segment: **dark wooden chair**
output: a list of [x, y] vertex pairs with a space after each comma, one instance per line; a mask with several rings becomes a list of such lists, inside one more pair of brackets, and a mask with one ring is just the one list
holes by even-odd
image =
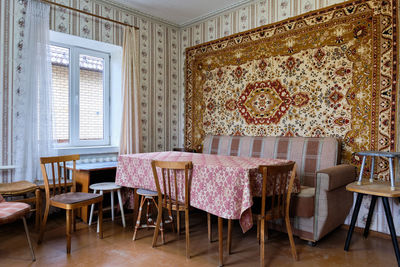
[[[294, 181], [296, 173], [296, 166], [295, 162], [288, 162], [290, 163], [280, 165], [262, 166], [259, 167], [259, 171], [263, 177], [261, 208], [258, 213], [253, 214], [257, 219], [257, 226], [260, 225], [259, 236], [260, 234], [260, 265], [265, 267], [265, 244], [266, 222], [282, 218], [285, 220], [288, 235], [291, 247], [291, 252], [293, 259], [297, 260], [297, 254], [293, 237], [289, 214], [290, 203]], [[230, 253], [232, 237], [231, 236], [232, 224], [231, 220], [228, 220], [228, 234], [227, 247], [228, 253]], [[266, 189], [272, 186], [272, 195], [266, 193], [271, 192], [271, 190]]]
[[[178, 237], [180, 233], [180, 212], [185, 212], [185, 224], [186, 246], [186, 257], [190, 259], [189, 242], [189, 213], [190, 197], [189, 193], [190, 191], [189, 186], [192, 167], [192, 162], [189, 161], [185, 162], [159, 161], [152, 161], [152, 168], [158, 195], [158, 214], [154, 233], [152, 246], [155, 247], [160, 229], [162, 234], [162, 238], [163, 240], [163, 225], [170, 223], [173, 225], [174, 221], [172, 215], [172, 211], [176, 211], [177, 231]], [[184, 202], [179, 201], [178, 198], [181, 192], [178, 184], [182, 183], [184, 182]], [[168, 209], [168, 220], [163, 221], [162, 214], [163, 208]], [[179, 181], [177, 174], [178, 170], [184, 172], [184, 181]], [[162, 175], [159, 177], [156, 169], [160, 169]]]
[[[44, 216], [41, 226], [38, 241], [38, 245], [42, 242], [50, 207], [52, 206], [66, 210], [66, 219], [67, 253], [69, 254], [71, 250], [71, 230], [76, 231], [76, 224], [75, 220], [76, 210], [82, 207], [97, 203], [99, 208], [99, 234], [100, 238], [103, 238], [102, 220], [102, 204], [103, 196], [99, 194], [76, 192], [76, 184], [75, 180], [76, 170], [76, 160], [79, 160], [80, 156], [78, 155], [69, 155], [67, 156], [47, 157], [43, 157], [40, 159], [41, 169], [44, 180], [46, 199], [46, 206]], [[69, 187], [67, 182], [68, 176], [68, 171], [66, 167], [66, 162], [71, 161], [73, 162], [72, 176], [72, 187]], [[49, 182], [47, 170], [51, 171], [52, 182]], [[70, 188], [71, 192], [68, 192], [68, 188]]]

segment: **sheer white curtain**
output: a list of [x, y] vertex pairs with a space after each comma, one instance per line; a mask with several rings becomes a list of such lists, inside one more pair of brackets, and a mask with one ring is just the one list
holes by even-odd
[[122, 121], [120, 145], [120, 154], [125, 154], [140, 153], [142, 149], [141, 123], [140, 119], [139, 98], [139, 31], [132, 27], [125, 27], [124, 34], [123, 48], [122, 77], [123, 107]]
[[51, 104], [51, 65], [48, 51], [49, 39], [49, 6], [37, 0], [29, 0], [28, 3], [25, 21], [25, 26], [19, 87], [16, 91], [14, 97], [14, 163], [17, 167], [13, 181], [23, 180], [32, 181], [41, 178], [39, 159], [42, 156], [54, 155], [52, 131]]

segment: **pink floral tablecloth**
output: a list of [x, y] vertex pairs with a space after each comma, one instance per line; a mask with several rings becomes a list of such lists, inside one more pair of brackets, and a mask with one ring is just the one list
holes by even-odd
[[[119, 156], [116, 178], [116, 184], [127, 187], [136, 188], [142, 188], [156, 191], [156, 188], [152, 172], [151, 165], [151, 160], [172, 161], [192, 161], [193, 167], [190, 188], [190, 205], [194, 207], [205, 211], [217, 216], [228, 219], [239, 219], [243, 232], [245, 232], [251, 228], [253, 224], [251, 210], [253, 196], [261, 196], [262, 182], [262, 176], [258, 172], [258, 165], [273, 165], [288, 162], [287, 160], [275, 159], [254, 158], [230, 156], [180, 152], [159, 152], [123, 155]], [[293, 190], [297, 191], [298, 187]]]

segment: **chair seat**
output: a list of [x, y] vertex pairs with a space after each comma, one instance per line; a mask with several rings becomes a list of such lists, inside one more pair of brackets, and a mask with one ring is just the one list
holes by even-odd
[[98, 183], [90, 185], [89, 188], [93, 190], [100, 190], [107, 191], [116, 190], [121, 188], [121, 186], [114, 184], [116, 183], [110, 182], [104, 182], [102, 183]]
[[149, 196], [154, 197], [158, 196], [158, 193], [155, 191], [148, 190], [144, 189], [137, 189], [136, 193], [139, 195], [145, 196]]
[[[169, 203], [172, 202], [172, 210], [177, 210], [176, 203], [175, 199], [174, 201], [173, 199], [172, 201], [168, 199], [166, 202], [166, 204], [164, 204], [164, 199], [163, 202], [163, 207], [165, 207], [169, 206]], [[179, 209], [180, 211], [184, 211], [185, 209], [185, 203], [180, 201], [178, 201]]]
[[8, 223], [20, 218], [30, 211], [31, 206], [29, 204], [20, 202], [1, 202], [0, 205], [0, 224], [3, 224]]
[[360, 186], [357, 182], [356, 182], [351, 183], [346, 186], [346, 190], [353, 192], [372, 195], [384, 197], [400, 197], [400, 186], [397, 182], [395, 185], [395, 190], [391, 190], [391, 186], [389, 181], [373, 181], [373, 183], [369, 182], [369, 180], [363, 180]]
[[88, 193], [78, 192], [67, 192], [69, 193], [65, 193], [57, 195], [51, 198], [52, 201], [58, 202], [66, 204], [72, 204], [81, 202], [97, 198], [102, 196], [99, 194]]
[[0, 194], [8, 196], [15, 195], [19, 195], [30, 192], [34, 191], [34, 190], [39, 187], [35, 184], [27, 181], [17, 181], [19, 182], [5, 183], [1, 183], [0, 186]]

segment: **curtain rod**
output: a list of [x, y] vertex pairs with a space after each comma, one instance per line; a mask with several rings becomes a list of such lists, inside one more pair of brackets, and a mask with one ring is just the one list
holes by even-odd
[[134, 27], [135, 29], [139, 29], [138, 27], [125, 23], [115, 20], [101, 16], [82, 10], [71, 7], [61, 4], [47, 0], [41, 0], [42, 2], [57, 6], [74, 11], [80, 13], [98, 18], [104, 20], [119, 24], [125, 26]]

